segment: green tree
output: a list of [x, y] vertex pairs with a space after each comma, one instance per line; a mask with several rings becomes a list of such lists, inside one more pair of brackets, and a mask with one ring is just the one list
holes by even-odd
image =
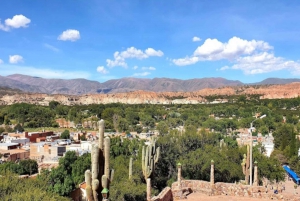
[[164, 122], [162, 121], [158, 123], [157, 128], [158, 131], [161, 136], [168, 134], [169, 129], [167, 124]]
[[23, 174], [29, 174], [29, 175], [33, 174], [38, 173], [38, 165], [36, 161], [31, 159], [25, 159], [27, 160], [22, 160], [19, 162], [20, 170], [22, 170], [18, 173]]
[[87, 153], [79, 157], [78, 158], [72, 165], [72, 177], [74, 182], [76, 186], [84, 181], [84, 176], [85, 172], [87, 169], [91, 169], [91, 154]]
[[60, 138], [63, 139], [70, 139], [70, 131], [69, 130], [65, 130], [61, 133]]
[[24, 128], [19, 124], [18, 124], [14, 127], [14, 131], [23, 132], [24, 130]]

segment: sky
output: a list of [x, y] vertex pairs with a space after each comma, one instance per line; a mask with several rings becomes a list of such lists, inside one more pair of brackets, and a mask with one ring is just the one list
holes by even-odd
[[173, 78], [185, 80], [189, 79], [211, 77], [221, 77], [231, 80], [237, 80], [247, 83], [258, 82], [270, 77], [287, 78], [300, 78], [300, 0], [242, 0], [200, 0], [163, 0], [57, 0], [45, 1], [3, 0], [0, 4], [0, 75], [5, 76], [16, 73], [46, 78], [55, 78], [66, 79], [83, 78], [103, 82], [112, 79], [117, 79], [125, 77], [146, 78]]

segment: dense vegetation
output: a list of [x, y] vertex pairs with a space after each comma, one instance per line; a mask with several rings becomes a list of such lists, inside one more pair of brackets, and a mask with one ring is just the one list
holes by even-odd
[[59, 200], [60, 201], [68, 201], [71, 199], [64, 197], [60, 196], [54, 193], [52, 193], [48, 191], [47, 190], [49, 184], [45, 181], [41, 179], [22, 179], [18, 178], [18, 176], [8, 171], [2, 172], [4, 171], [0, 172], [1, 177], [0, 188], [0, 194], [1, 200], [6, 201], [18, 200], [19, 201], [41, 201], [39, 200], [55, 201]]
[[[300, 173], [300, 163], [297, 154], [300, 145], [297, 136], [300, 131], [299, 114], [300, 98], [273, 100], [259, 100], [254, 97], [239, 96], [232, 99], [231, 103], [221, 104], [191, 105], [126, 105], [122, 104], [71, 106], [65, 106], [54, 101], [50, 103], [49, 107], [25, 104], [17, 104], [0, 107], [0, 124], [4, 123], [6, 127], [2, 128], [2, 132], [7, 131], [9, 124], [20, 124], [24, 129], [38, 127], [57, 127], [56, 118], [64, 118], [81, 125], [84, 121], [96, 121], [100, 118], [105, 119], [107, 129], [123, 132], [135, 131], [138, 133], [156, 130], [161, 134], [157, 140], [157, 145], [161, 147], [161, 156], [156, 168], [152, 183], [154, 195], [176, 179], [177, 165], [179, 161], [183, 166], [183, 177], [187, 179], [196, 179], [209, 180], [210, 162], [212, 158], [215, 162], [215, 181], [233, 182], [245, 179], [242, 171], [241, 162], [246, 151], [246, 147], [238, 147], [236, 141], [238, 128], [249, 128], [250, 124], [254, 119], [255, 114], [267, 114], [266, 118], [255, 120], [254, 125], [257, 131], [252, 134], [261, 133], [266, 136], [271, 131], [275, 139], [275, 149], [270, 158], [263, 156], [264, 149], [259, 145], [253, 149], [253, 159], [258, 161], [259, 172], [260, 178], [265, 177], [271, 180], [283, 180], [283, 173], [282, 164], [289, 164], [296, 172]], [[141, 148], [145, 142], [134, 139], [128, 139], [112, 138], [111, 147], [111, 165], [115, 170], [115, 176], [110, 188], [110, 200], [142, 200], [146, 197], [145, 192], [146, 187], [141, 168]], [[90, 168], [90, 155], [78, 156], [73, 152], [68, 152], [64, 158], [60, 159], [58, 167], [49, 172], [44, 172], [41, 176], [42, 180], [51, 184], [47, 188], [48, 192], [66, 196], [80, 183], [84, 180], [84, 171]], [[134, 158], [133, 171], [133, 178], [129, 181], [128, 170], [130, 156]], [[220, 139], [224, 139], [226, 146], [220, 146]], [[65, 138], [68, 138], [69, 133], [65, 131]]]

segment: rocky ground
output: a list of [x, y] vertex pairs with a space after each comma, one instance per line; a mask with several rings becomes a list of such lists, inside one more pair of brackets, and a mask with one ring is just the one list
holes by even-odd
[[[224, 195], [220, 196], [209, 196], [204, 194], [198, 193], [193, 193], [189, 195], [188, 194], [187, 199], [181, 199], [179, 200], [192, 201], [218, 201], [222, 200], [227, 201], [269, 201], [270, 199], [255, 198], [247, 197], [228, 196]], [[285, 190], [281, 193], [279, 193], [279, 195], [281, 194], [284, 196], [294, 196], [294, 195], [300, 199], [300, 190], [300, 186], [296, 191], [297, 195], [295, 195], [294, 184], [294, 182], [287, 179], [284, 183], [285, 185]], [[269, 191], [268, 193], [273, 194], [273, 191]]]

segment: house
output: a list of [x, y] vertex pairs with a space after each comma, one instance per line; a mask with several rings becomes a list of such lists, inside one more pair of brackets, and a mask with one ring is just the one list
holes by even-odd
[[37, 140], [37, 138], [40, 138], [50, 136], [54, 136], [56, 135], [52, 132], [54, 131], [49, 131], [47, 132], [30, 132], [32, 133], [25, 132], [25, 137], [29, 139], [30, 141], [31, 142], [36, 143], [34, 142], [40, 141], [42, 140]]
[[0, 160], [5, 161], [10, 161], [15, 162], [13, 161], [19, 160], [28, 159], [30, 154], [28, 150], [20, 149], [12, 149], [6, 150], [2, 149], [4, 150], [0, 150], [0, 154], [2, 155], [2, 159]]
[[57, 144], [57, 142], [48, 143], [42, 142], [38, 142], [40, 143], [31, 143], [30, 146], [30, 158], [33, 159], [41, 161], [44, 160], [52, 160], [52, 159], [63, 155], [66, 151], [66, 146], [61, 146]]

